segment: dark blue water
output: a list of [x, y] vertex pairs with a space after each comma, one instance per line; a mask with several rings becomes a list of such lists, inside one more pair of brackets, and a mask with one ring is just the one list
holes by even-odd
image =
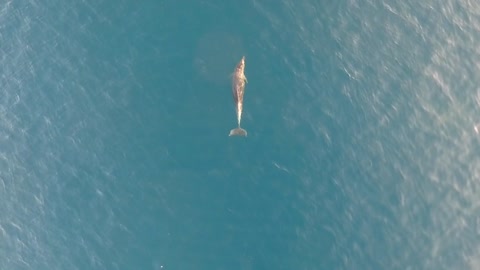
[[[52, 1], [5, 1], [0, 7], [0, 269], [474, 269], [480, 268], [480, 116], [480, 5], [473, 1], [331, 1], [189, 1]], [[248, 132], [248, 138], [227, 137], [236, 122], [229, 77], [241, 57], [245, 55], [247, 83], [242, 125]]]

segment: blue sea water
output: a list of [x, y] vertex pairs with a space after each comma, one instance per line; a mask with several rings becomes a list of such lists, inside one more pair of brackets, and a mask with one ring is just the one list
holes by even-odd
[[[480, 269], [480, 5], [477, 1], [459, 0], [434, 1], [352, 0], [328, 1], [299, 0], [265, 1], [256, 0], [240, 1], [103, 0], [99, 1], [19, 0], [0, 3], [0, 269], [242, 269]], [[247, 83], [242, 125], [248, 132], [248, 138], [227, 137], [236, 122], [229, 77], [240, 58], [245, 55]]]

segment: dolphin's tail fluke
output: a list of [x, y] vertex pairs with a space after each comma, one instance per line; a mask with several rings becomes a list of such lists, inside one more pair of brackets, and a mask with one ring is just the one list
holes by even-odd
[[247, 131], [241, 128], [241, 127], [237, 127], [239, 128], [232, 129], [230, 132], [229, 136], [242, 136], [246, 137], [247, 135]]

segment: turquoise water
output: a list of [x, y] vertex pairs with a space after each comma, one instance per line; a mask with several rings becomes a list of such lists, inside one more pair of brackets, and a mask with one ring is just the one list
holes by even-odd
[[[480, 5], [473, 1], [319, 1], [178, 1], [49, 1], [11, 1], [0, 4], [0, 269], [464, 269], [480, 268], [480, 113]], [[242, 125], [248, 132], [248, 138], [228, 138], [229, 131], [237, 125], [228, 76], [245, 54], [247, 83]]]

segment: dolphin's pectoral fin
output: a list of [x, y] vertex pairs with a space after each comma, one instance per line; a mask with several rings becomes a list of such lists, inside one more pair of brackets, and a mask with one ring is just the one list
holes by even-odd
[[245, 75], [244, 78], [244, 79], [247, 84], [248, 82], [248, 81]]

